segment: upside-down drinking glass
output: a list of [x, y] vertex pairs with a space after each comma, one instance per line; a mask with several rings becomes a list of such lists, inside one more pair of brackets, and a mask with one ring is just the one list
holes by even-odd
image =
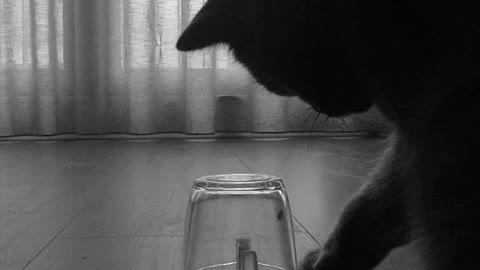
[[248, 174], [225, 174], [200, 177], [194, 182], [190, 196], [188, 206], [185, 227], [182, 264], [182, 270], [294, 270], [296, 265], [295, 245], [291, 214], [286, 191], [281, 179], [270, 175]]

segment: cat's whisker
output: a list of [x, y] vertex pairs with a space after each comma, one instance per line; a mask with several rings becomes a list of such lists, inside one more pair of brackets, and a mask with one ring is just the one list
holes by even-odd
[[304, 128], [306, 127], [316, 112], [312, 109], [314, 108], [308, 107], [305, 111], [305, 112], [307, 115], [303, 121], [302, 126]]
[[317, 122], [321, 114], [322, 113], [317, 113], [317, 115], [313, 124], [310, 130], [313, 132], [315, 127], [316, 127]]
[[327, 115], [323, 115], [325, 116], [322, 122], [321, 123], [323, 124], [329, 121], [330, 121], [330, 117]]

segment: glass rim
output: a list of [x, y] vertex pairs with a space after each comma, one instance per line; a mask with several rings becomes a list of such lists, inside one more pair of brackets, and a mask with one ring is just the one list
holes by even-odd
[[202, 189], [213, 190], [274, 190], [283, 188], [283, 184], [282, 180], [278, 177], [273, 175], [263, 174], [221, 174], [217, 175], [209, 175], [201, 177], [195, 180], [194, 187]]

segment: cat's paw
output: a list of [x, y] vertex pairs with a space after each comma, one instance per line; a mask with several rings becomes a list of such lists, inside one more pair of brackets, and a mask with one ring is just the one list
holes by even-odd
[[315, 264], [320, 257], [322, 252], [321, 249], [315, 249], [317, 250], [310, 251], [303, 259], [300, 263], [299, 265], [299, 269], [297, 270], [316, 270], [316, 268], [314, 268]]

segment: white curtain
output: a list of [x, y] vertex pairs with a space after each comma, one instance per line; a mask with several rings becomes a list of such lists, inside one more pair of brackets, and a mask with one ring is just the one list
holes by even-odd
[[[178, 36], [205, 0], [0, 0], [0, 136], [66, 134], [101, 134], [116, 133], [145, 134], [175, 132], [193, 134], [205, 134], [219, 132], [282, 132], [311, 131], [316, 115], [308, 106], [296, 98], [284, 98], [271, 95], [259, 86], [254, 81], [240, 65], [234, 62], [225, 48], [217, 48], [189, 54], [177, 52], [174, 45]], [[372, 121], [369, 117], [338, 120], [326, 120], [322, 115], [313, 130], [322, 131], [347, 131], [368, 129]]]

